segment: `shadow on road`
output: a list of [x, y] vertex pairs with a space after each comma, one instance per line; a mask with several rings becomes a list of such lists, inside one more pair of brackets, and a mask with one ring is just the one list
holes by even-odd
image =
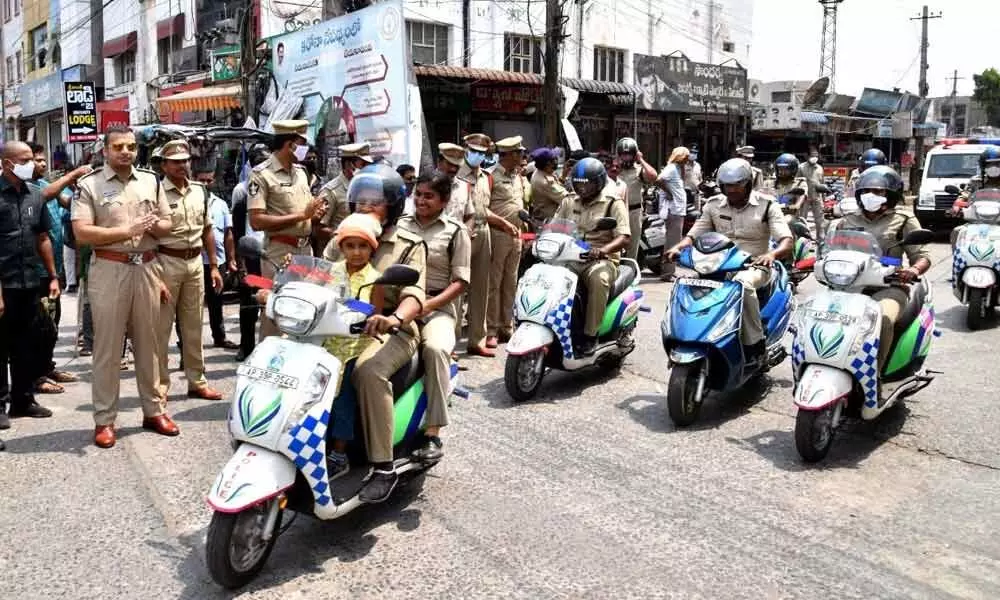
[[491, 381], [479, 387], [475, 392], [486, 397], [490, 408], [501, 409], [509, 409], [524, 404], [554, 403], [565, 400], [583, 400], [588, 387], [607, 383], [619, 376], [619, 371], [597, 366], [576, 371], [570, 372], [555, 370], [547, 371], [534, 399], [525, 403], [515, 402], [507, 392], [502, 378]]
[[[99, 452], [104, 451], [95, 447], [93, 441], [94, 429], [83, 429], [63, 430], [15, 438], [7, 439], [7, 445], [6, 454], [63, 453], [79, 456], [83, 456], [89, 451]], [[139, 425], [128, 427], [116, 427], [115, 431], [119, 442], [124, 438], [132, 435], [146, 433], [153, 435], [157, 434], [143, 430]]]
[[[205, 541], [208, 532], [204, 529], [178, 539], [182, 547], [147, 541], [150, 546], [178, 565], [178, 579], [186, 585], [179, 597], [185, 600], [202, 600], [212, 598], [232, 598], [240, 594], [270, 589], [305, 575], [325, 575], [324, 563], [332, 559], [342, 563], [355, 562], [368, 556], [376, 548], [379, 538], [371, 531], [387, 523], [394, 523], [400, 532], [414, 532], [419, 528], [422, 515], [422, 510], [409, 506], [420, 499], [425, 473], [402, 482], [392, 498], [382, 504], [360, 508], [342, 518], [331, 521], [321, 521], [306, 515], [298, 515], [295, 521], [277, 541], [273, 552], [258, 577], [244, 588], [236, 591], [225, 590], [212, 580], [205, 563]], [[290, 515], [286, 512], [282, 522], [287, 526]]]
[[[940, 311], [935, 311], [935, 324], [940, 330], [976, 334], [968, 328], [966, 319], [969, 309], [967, 306], [959, 304]], [[998, 321], [996, 312], [991, 311], [987, 318], [987, 330], [991, 329], [997, 326]]]

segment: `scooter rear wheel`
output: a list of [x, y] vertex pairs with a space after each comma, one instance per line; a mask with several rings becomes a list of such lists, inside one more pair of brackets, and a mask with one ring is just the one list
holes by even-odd
[[670, 418], [677, 427], [688, 427], [697, 420], [702, 403], [702, 398], [698, 396], [698, 380], [702, 366], [700, 362], [693, 364], [674, 365], [671, 370], [667, 393], [667, 407]]
[[544, 375], [544, 350], [540, 349], [530, 353], [516, 356], [512, 355], [507, 356], [505, 366], [504, 381], [507, 392], [515, 402], [522, 402], [531, 400], [537, 393]]
[[206, 562], [212, 578], [219, 584], [229, 589], [236, 589], [244, 586], [257, 576], [263, 568], [277, 540], [283, 514], [280, 509], [269, 541], [264, 539], [264, 534], [270, 502], [277, 502], [276, 498], [235, 513], [214, 512], [208, 531], [206, 546]]

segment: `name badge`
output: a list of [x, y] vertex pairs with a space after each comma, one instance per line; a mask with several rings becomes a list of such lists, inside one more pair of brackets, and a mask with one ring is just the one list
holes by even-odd
[[280, 186], [283, 187], [292, 187], [294, 184], [290, 182], [288, 183], [280, 183]]
[[718, 214], [718, 218], [722, 220], [731, 221], [733, 220], [731, 216], [725, 215], [720, 214], [719, 216]]

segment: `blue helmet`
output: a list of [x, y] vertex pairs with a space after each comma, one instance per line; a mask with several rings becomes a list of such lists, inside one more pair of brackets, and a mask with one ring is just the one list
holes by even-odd
[[777, 157], [774, 163], [775, 172], [778, 178], [789, 177], [794, 177], [798, 172], [799, 166], [799, 162], [795, 155], [790, 153], [783, 153]]
[[860, 158], [860, 168], [862, 172], [871, 167], [881, 165], [886, 165], [888, 162], [886, 155], [880, 150], [876, 148], [871, 148], [863, 153]]
[[588, 157], [577, 162], [573, 167], [571, 173], [571, 182], [573, 190], [581, 199], [588, 200], [597, 196], [607, 185], [607, 172], [602, 162], [596, 158]]
[[995, 163], [1000, 162], [1000, 147], [994, 145], [990, 145], [981, 153], [979, 162], [980, 166], [980, 172], [984, 174], [988, 163]]

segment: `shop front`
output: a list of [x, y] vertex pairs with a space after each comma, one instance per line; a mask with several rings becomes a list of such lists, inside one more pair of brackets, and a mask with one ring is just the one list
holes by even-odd
[[128, 127], [130, 124], [129, 99], [126, 95], [122, 97], [113, 99], [97, 103], [99, 131], [104, 134], [110, 126], [121, 126]]
[[56, 165], [53, 156], [64, 157], [68, 155], [70, 162], [76, 159], [72, 145], [65, 145], [66, 135], [63, 116], [63, 72], [56, 72], [47, 76], [26, 83], [21, 86], [21, 113], [20, 126], [26, 135], [21, 139], [43, 145], [48, 159], [54, 170], [60, 170], [67, 165]]

